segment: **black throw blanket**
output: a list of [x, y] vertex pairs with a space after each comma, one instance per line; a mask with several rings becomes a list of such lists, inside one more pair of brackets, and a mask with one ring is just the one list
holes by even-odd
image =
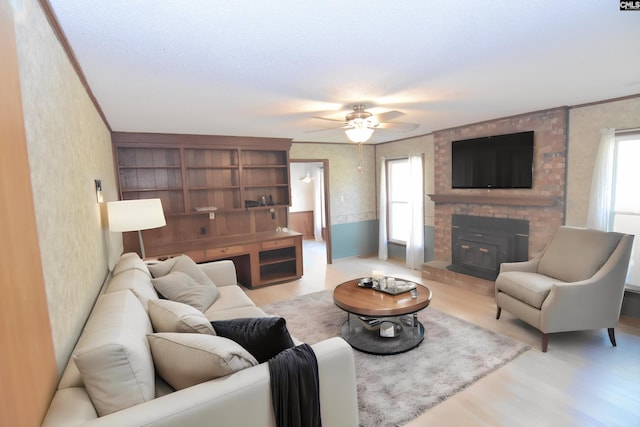
[[321, 427], [319, 392], [319, 379], [316, 355], [308, 344], [303, 344], [298, 346], [284, 350], [267, 362], [269, 366], [273, 406], [277, 427]]

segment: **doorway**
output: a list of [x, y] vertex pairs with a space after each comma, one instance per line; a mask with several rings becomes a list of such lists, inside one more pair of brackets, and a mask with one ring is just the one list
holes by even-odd
[[332, 263], [331, 244], [331, 231], [329, 197], [329, 163], [327, 159], [291, 159], [290, 164], [291, 206], [289, 213], [289, 229], [303, 234], [303, 240], [314, 245], [302, 245], [318, 250], [318, 246], [323, 245], [325, 249], [327, 265]]

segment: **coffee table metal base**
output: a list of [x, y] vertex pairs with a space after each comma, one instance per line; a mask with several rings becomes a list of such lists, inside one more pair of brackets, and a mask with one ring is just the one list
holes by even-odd
[[400, 321], [400, 317], [381, 318], [377, 319], [383, 322], [392, 322], [396, 325], [396, 335], [392, 337], [384, 337], [380, 335], [379, 329], [368, 329], [365, 325], [356, 315], [348, 314], [347, 319], [342, 326], [342, 336], [352, 347], [366, 353], [380, 355], [390, 355], [402, 353], [410, 350], [418, 346], [424, 339], [424, 326], [417, 320], [417, 316], [407, 316], [412, 319], [412, 324], [408, 324]]

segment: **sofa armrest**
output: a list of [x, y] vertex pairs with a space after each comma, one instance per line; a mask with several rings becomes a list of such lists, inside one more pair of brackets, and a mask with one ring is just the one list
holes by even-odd
[[[275, 419], [272, 407], [268, 363], [261, 364], [238, 372], [232, 375], [196, 385], [111, 414], [81, 424], [85, 427], [102, 427], [111, 426], [128, 427], [141, 426], [168, 427], [183, 425], [194, 427], [215, 425], [221, 427], [251, 426], [256, 427], [275, 427]], [[312, 345], [318, 361], [320, 384], [321, 415], [323, 426], [358, 426], [358, 410], [353, 350], [343, 339], [335, 337]], [[68, 427], [73, 427], [68, 424], [59, 424]]]
[[215, 261], [199, 264], [199, 266], [203, 271], [212, 281], [217, 286], [237, 285], [237, 277], [234, 263], [230, 260], [222, 260], [220, 261]]

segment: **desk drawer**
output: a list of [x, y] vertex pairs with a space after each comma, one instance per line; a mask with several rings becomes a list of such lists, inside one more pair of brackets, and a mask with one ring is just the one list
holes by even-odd
[[286, 247], [295, 246], [295, 244], [294, 239], [290, 238], [286, 238], [286, 239], [275, 240], [271, 241], [262, 242], [261, 247], [263, 250], [266, 249], [272, 249], [282, 247]]
[[236, 254], [246, 253], [247, 249], [243, 246], [233, 246], [227, 247], [206, 249], [205, 253], [207, 258], [215, 258], [228, 256]]

